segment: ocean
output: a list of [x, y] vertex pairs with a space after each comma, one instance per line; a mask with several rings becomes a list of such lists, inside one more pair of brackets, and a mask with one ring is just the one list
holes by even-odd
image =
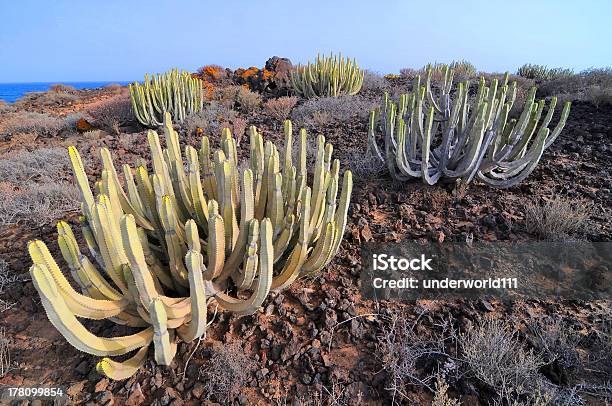
[[15, 101], [26, 93], [30, 92], [45, 91], [49, 89], [52, 85], [60, 83], [72, 86], [78, 89], [103, 87], [107, 85], [117, 83], [115, 84], [126, 85], [132, 82], [126, 81], [106, 81], [102, 82], [47, 82], [25, 83], [0, 83], [0, 99], [10, 103]]

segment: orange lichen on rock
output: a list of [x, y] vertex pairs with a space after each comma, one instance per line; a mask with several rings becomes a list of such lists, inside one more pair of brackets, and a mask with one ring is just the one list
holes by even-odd
[[263, 72], [262, 77], [264, 80], [269, 79], [273, 77], [274, 77], [275, 73], [272, 71], [268, 70], [264, 68], [262, 72]]
[[205, 96], [208, 100], [212, 100], [214, 97], [215, 90], [215, 86], [211, 83], [207, 81], [203, 81], [202, 84], [203, 89], [204, 87], [205, 92]]
[[241, 73], [241, 76], [245, 79], [250, 78], [248, 77], [254, 76], [258, 74], [260, 70], [256, 67], [251, 67]]
[[94, 126], [87, 121], [86, 119], [82, 118], [81, 118], [76, 122], [76, 127], [79, 132], [85, 132], [90, 131], [94, 129]]

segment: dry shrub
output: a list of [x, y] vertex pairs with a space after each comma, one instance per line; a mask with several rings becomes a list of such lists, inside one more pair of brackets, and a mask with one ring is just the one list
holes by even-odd
[[348, 152], [348, 165], [356, 179], [373, 179], [378, 177], [382, 174], [386, 172], [386, 166], [381, 160], [371, 154], [364, 154], [363, 150], [357, 150]]
[[507, 322], [490, 319], [471, 327], [464, 333], [459, 335], [458, 342], [462, 352], [464, 362], [476, 378], [485, 384], [498, 395], [501, 399], [512, 400], [536, 391], [541, 381], [538, 371], [544, 364], [539, 354], [525, 348], [518, 339], [516, 331], [513, 331]]
[[45, 137], [57, 135], [64, 127], [64, 120], [58, 117], [42, 113], [22, 111], [11, 116], [5, 124], [4, 128], [3, 135], [9, 135], [21, 133], [35, 133], [39, 136]]
[[329, 126], [333, 121], [333, 119], [332, 114], [326, 111], [315, 111], [312, 115], [312, 123], [318, 128], [323, 128]]
[[249, 113], [253, 112], [261, 106], [262, 100], [261, 96], [257, 93], [253, 92], [247, 88], [240, 86], [237, 95], [238, 109], [245, 113]]
[[88, 113], [92, 116], [99, 126], [104, 128], [106, 130], [117, 135], [120, 133], [120, 127], [133, 121], [133, 115], [131, 102], [129, 95], [123, 95], [119, 96], [116, 96], [96, 104], [88, 109]]
[[269, 116], [279, 121], [283, 121], [289, 117], [290, 113], [297, 103], [298, 98], [294, 96], [287, 96], [269, 100], [263, 104], [264, 113]]
[[534, 346], [541, 352], [543, 361], [547, 364], [543, 369], [548, 377], [556, 384], [568, 384], [572, 374], [582, 367], [582, 362], [576, 349], [581, 340], [577, 332], [573, 331], [571, 327], [560, 320], [544, 319], [539, 319], [530, 323], [529, 327], [534, 337]]
[[525, 207], [525, 223], [527, 232], [534, 234], [545, 240], [554, 241], [570, 241], [577, 235], [584, 233], [588, 228], [590, 222], [589, 219], [593, 211], [593, 204], [582, 199], [572, 200], [561, 197], [555, 197], [541, 202], [528, 202]]
[[389, 89], [389, 84], [387, 80], [380, 74], [369, 70], [365, 70], [363, 82], [361, 90], [362, 92], [366, 92], [381, 93]]
[[301, 125], [313, 128], [320, 128], [322, 123], [321, 118], [329, 119], [330, 123], [342, 124], [350, 121], [359, 122], [367, 121], [371, 109], [376, 106], [376, 102], [364, 98], [359, 96], [342, 96], [338, 97], [315, 98], [307, 101], [294, 109], [291, 115], [292, 119]]
[[244, 86], [233, 85], [221, 88], [215, 92], [214, 99], [229, 109], [235, 109], [247, 113], [253, 112], [260, 107], [262, 100], [261, 96], [257, 93], [253, 92]]
[[213, 348], [212, 355], [208, 362], [201, 367], [200, 372], [200, 379], [205, 382], [205, 392], [208, 399], [214, 399], [224, 404], [231, 401], [241, 388], [245, 387], [249, 376], [254, 367], [254, 363], [246, 353], [238, 342], [216, 344]]
[[79, 193], [75, 186], [70, 183], [59, 182], [61, 183], [32, 183], [20, 189], [5, 187], [0, 188], [0, 225], [9, 225], [23, 222], [27, 222], [29, 226], [40, 226], [52, 223], [62, 217], [66, 212], [78, 209], [79, 205]]
[[74, 86], [62, 84], [54, 84], [52, 85], [51, 85], [48, 91], [51, 92], [55, 93], [59, 93], [74, 94], [78, 92], [76, 88]]
[[449, 387], [445, 380], [440, 376], [438, 376], [436, 381], [434, 398], [432, 401], [431, 406], [461, 406], [461, 403], [457, 400], [449, 397], [448, 392]]
[[106, 85], [102, 88], [105, 90], [111, 93], [116, 94], [122, 93], [125, 88], [125, 87], [119, 84], [115, 83], [111, 83], [111, 84]]
[[359, 406], [363, 404], [368, 404], [363, 401], [363, 395], [360, 391], [356, 393], [350, 391], [348, 385], [340, 383], [334, 380], [330, 387], [322, 386], [320, 391], [309, 391], [306, 393], [301, 393], [289, 403], [286, 397], [275, 403], [279, 406], [286, 406], [290, 405], [297, 406]]
[[10, 353], [8, 345], [8, 339], [6, 336], [6, 332], [4, 327], [0, 327], [0, 378], [4, 377], [9, 371], [11, 367], [11, 362]]
[[231, 123], [235, 123], [236, 127], [232, 129], [236, 132], [240, 131], [240, 123], [238, 119], [238, 113], [220, 102], [212, 101], [200, 111], [192, 114], [185, 119], [183, 125], [188, 135], [196, 134], [201, 131], [204, 135], [220, 135], [223, 128], [227, 127], [231, 127]]
[[574, 100], [591, 101], [596, 107], [612, 104], [612, 67], [606, 67], [602, 68], [594, 68], [585, 70], [577, 74], [562, 77], [547, 81], [541, 84], [539, 88], [539, 94], [543, 96], [551, 96], [555, 95], [564, 100]]
[[227, 127], [231, 129], [232, 133], [235, 138], [238, 146], [240, 143], [245, 134], [245, 131], [247, 126], [247, 122], [244, 118], [238, 117], [234, 117], [231, 123]]
[[55, 147], [37, 149], [32, 151], [22, 150], [10, 156], [5, 156], [0, 159], [0, 179], [18, 185], [34, 180], [45, 180], [50, 181], [67, 180], [71, 178], [71, 167], [67, 151], [62, 148]]
[[[441, 333], [424, 334], [418, 323], [421, 319], [411, 322], [401, 316], [393, 315], [388, 325], [384, 325], [376, 343], [376, 355], [387, 374], [387, 384], [386, 389], [393, 392], [394, 397], [407, 398], [406, 385], [412, 385], [423, 386], [435, 394], [434, 382], [440, 374], [444, 375], [457, 367], [445, 352], [445, 342], [454, 335], [447, 324], [441, 324]], [[427, 368], [422, 367], [427, 364], [431, 366]]]

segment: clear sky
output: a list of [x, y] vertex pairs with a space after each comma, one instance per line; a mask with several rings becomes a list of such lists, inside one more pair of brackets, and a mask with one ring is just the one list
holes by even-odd
[[231, 0], [200, 1], [112, 0], [0, 0], [0, 82], [130, 80], [140, 79], [147, 72], [161, 72], [173, 67], [191, 70], [210, 63], [231, 67], [263, 66], [267, 58], [274, 55], [289, 57], [294, 62], [305, 62], [320, 52], [339, 51], [356, 58], [360, 66], [383, 73], [398, 72], [401, 67], [419, 67], [428, 62], [448, 62], [455, 59], [467, 59], [482, 71], [515, 71], [517, 67], [527, 62], [578, 69], [612, 65], [612, 1], [518, 0], [511, 1], [445, 0], [430, 1], [370, 0], [251, 1]]

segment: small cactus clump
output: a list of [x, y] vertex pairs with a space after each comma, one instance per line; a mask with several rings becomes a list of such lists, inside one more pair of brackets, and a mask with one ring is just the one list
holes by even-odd
[[[158, 133], [149, 130], [148, 140], [151, 151], [152, 168], [140, 160], [135, 169], [123, 164], [125, 186], [121, 184], [108, 149], [101, 149], [103, 165], [101, 177], [91, 189], [78, 151], [72, 146], [69, 153], [82, 201], [81, 228], [90, 256], [82, 253], [71, 228], [65, 221], [58, 224], [58, 243], [79, 290], [72, 288], [42, 240], [30, 241], [28, 248], [33, 262], [30, 273], [50, 321], [75, 348], [104, 358], [96, 365], [99, 372], [113, 379], [124, 379], [134, 374], [146, 361], [148, 348], [152, 345], [157, 363], [168, 366], [175, 356], [178, 340], [189, 342], [206, 333], [208, 304], [215, 303], [222, 309], [242, 316], [256, 312], [270, 292], [285, 289], [300, 276], [318, 272], [328, 264], [339, 250], [346, 224], [352, 185], [352, 172], [346, 171], [340, 180], [338, 160], [332, 160], [332, 147], [319, 135], [312, 184], [307, 186], [306, 131], [300, 130], [298, 161], [292, 160], [293, 140], [291, 121], [285, 121], [285, 144], [282, 156], [272, 142], [265, 142], [255, 127], [250, 127], [250, 159], [246, 165], [238, 166], [235, 140], [227, 129], [223, 132], [222, 148], [211, 154], [208, 137], [203, 137], [200, 151], [188, 145], [181, 153], [178, 136], [166, 111], [164, 128], [166, 149], [162, 149]], [[77, 318], [105, 319], [142, 330], [128, 336], [100, 337], [90, 333]], [[133, 352], [133, 356], [121, 362], [108, 358]]]
[[[509, 119], [509, 114], [515, 100], [517, 88], [516, 83], [508, 84], [508, 73], [499, 87], [496, 78], [487, 87], [484, 77], [480, 79], [477, 93], [471, 102], [468, 94], [469, 81], [462, 82], [452, 93], [453, 70], [445, 66], [443, 81], [436, 92], [432, 91], [431, 80], [432, 70], [429, 66], [424, 86], [419, 75], [415, 77], [412, 92], [401, 95], [397, 105], [385, 94], [381, 107], [371, 112], [368, 139], [368, 152], [387, 164], [388, 170], [395, 179], [403, 181], [413, 178], [421, 178], [426, 183], [432, 185], [442, 179], [451, 181], [461, 179], [467, 184], [476, 177], [488, 185], [501, 188], [508, 188], [524, 180], [535, 168], [543, 153], [555, 140], [563, 129], [570, 110], [570, 103], [566, 102], [556, 127], [552, 131], [548, 128], [553, 116], [557, 101], [556, 97], [551, 98], [547, 113], [543, 114], [547, 102], [535, 100], [536, 88], [531, 89], [519, 119]], [[382, 131], [384, 152], [379, 148], [376, 133]]]
[[306, 98], [319, 97], [336, 97], [342, 95], [354, 95], [358, 93], [362, 87], [365, 71], [359, 68], [355, 60], [345, 59], [340, 55], [335, 57], [333, 54], [328, 57], [322, 57], [318, 55], [315, 63], [308, 62], [307, 66], [297, 65], [291, 74], [291, 79], [294, 91], [301, 96]]
[[144, 126], [153, 128], [161, 126], [164, 120], [164, 114], [168, 111], [175, 122], [182, 122], [187, 115], [202, 110], [204, 95], [203, 84], [201, 80], [184, 71], [174, 69], [166, 73], [151, 76], [147, 74], [143, 83], [135, 82], [129, 85], [132, 106], [136, 119]]

